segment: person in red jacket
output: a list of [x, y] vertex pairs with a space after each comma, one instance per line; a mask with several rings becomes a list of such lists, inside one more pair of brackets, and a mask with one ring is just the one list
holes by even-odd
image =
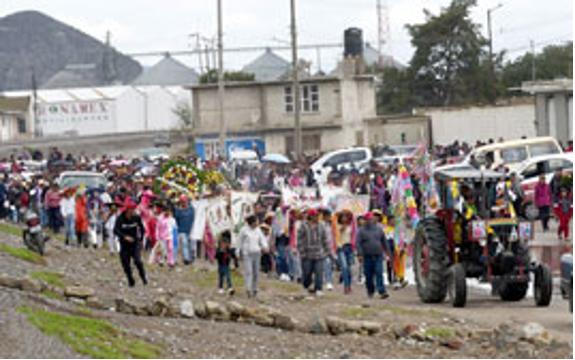
[[77, 239], [79, 246], [83, 244], [86, 249], [88, 246], [88, 229], [89, 223], [87, 215], [87, 202], [88, 200], [85, 189], [84, 187], [80, 187], [77, 194], [75, 212], [75, 223]]
[[569, 193], [567, 189], [563, 189], [561, 192], [560, 197], [556, 205], [555, 210], [555, 214], [559, 221], [559, 226], [558, 233], [559, 239], [563, 239], [565, 240], [569, 239], [570, 222], [573, 215], [572, 202], [572, 198], [569, 197]]

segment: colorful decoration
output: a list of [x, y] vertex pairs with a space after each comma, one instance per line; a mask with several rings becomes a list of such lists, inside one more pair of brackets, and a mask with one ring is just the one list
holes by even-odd
[[204, 195], [208, 191], [213, 191], [220, 185], [224, 183], [224, 178], [221, 173], [213, 170], [203, 171], [196, 168], [191, 162], [181, 159], [168, 161], [160, 171], [158, 178], [156, 180], [156, 194], [162, 194], [170, 199], [176, 199], [183, 195], [196, 198], [200, 195]]
[[405, 166], [402, 165], [399, 169], [399, 172], [393, 187], [394, 188], [391, 205], [396, 224], [395, 228], [396, 236], [396, 242], [400, 245], [406, 243], [405, 231], [406, 227], [405, 220], [409, 220], [413, 228], [416, 228], [419, 223], [420, 219], [419, 213], [415, 199], [413, 186], [410, 175]]

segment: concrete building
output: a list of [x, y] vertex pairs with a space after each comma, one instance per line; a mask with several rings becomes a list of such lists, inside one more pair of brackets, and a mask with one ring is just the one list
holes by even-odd
[[[367, 135], [363, 120], [376, 117], [375, 88], [375, 79], [371, 76], [355, 76], [355, 61], [347, 61], [340, 76], [314, 77], [303, 79], [301, 83], [302, 107], [303, 150], [308, 153], [333, 150], [345, 147], [367, 145]], [[265, 144], [265, 150], [269, 153], [294, 153], [294, 99], [291, 81], [269, 81], [267, 82], [247, 82], [226, 84], [225, 115], [229, 140], [227, 146], [228, 150], [237, 141], [244, 143], [249, 142]], [[217, 85], [210, 84], [191, 87], [193, 100], [194, 126], [198, 154], [208, 157], [217, 149], [220, 130]]]
[[429, 117], [431, 122], [431, 137], [434, 144], [444, 145], [451, 144], [456, 140], [473, 144], [478, 141], [483, 141], [502, 138], [506, 140], [512, 140], [524, 137], [533, 137], [537, 136], [535, 125], [535, 111], [532, 99], [518, 99], [495, 105], [483, 106], [449, 107], [435, 108], [423, 108], [414, 110], [414, 115]]
[[536, 123], [535, 121], [536, 132], [538, 136], [550, 136], [554, 137], [563, 144], [573, 140], [573, 79], [563, 79], [561, 80], [547, 81], [527, 82], [522, 85], [522, 91], [531, 94], [535, 97], [535, 105]]
[[0, 96], [0, 141], [4, 143], [13, 141], [26, 140], [33, 137], [33, 106], [30, 97], [23, 96], [11, 98]]
[[[41, 90], [36, 93], [37, 118], [33, 132], [40, 137], [91, 136], [172, 130], [180, 126], [181, 122], [174, 110], [179, 106], [191, 106], [187, 90], [181, 87], [172, 87], [150, 86], [145, 87], [123, 86], [113, 87], [60, 89], [56, 90]], [[32, 97], [33, 93], [27, 92], [5, 93], [8, 98], [24, 96]]]
[[397, 114], [395, 115], [388, 115], [367, 119], [365, 121], [367, 133], [369, 137], [368, 142], [369, 146], [386, 145], [390, 146], [405, 145], [415, 145], [420, 143], [433, 144], [431, 122], [430, 118], [425, 116], [420, 116], [408, 114]]

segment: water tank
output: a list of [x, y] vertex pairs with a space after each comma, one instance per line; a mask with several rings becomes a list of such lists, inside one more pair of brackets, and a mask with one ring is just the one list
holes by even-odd
[[363, 55], [363, 33], [361, 29], [357, 28], [350, 28], [344, 31], [344, 57], [359, 57]]

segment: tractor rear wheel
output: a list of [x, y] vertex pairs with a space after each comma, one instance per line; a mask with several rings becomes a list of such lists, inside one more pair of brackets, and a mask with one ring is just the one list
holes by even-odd
[[420, 223], [417, 229], [414, 244], [414, 271], [418, 295], [424, 303], [440, 303], [444, 301], [447, 295], [449, 276], [449, 260], [448, 239], [441, 223], [436, 219], [426, 219]]
[[501, 283], [499, 289], [499, 293], [501, 300], [509, 302], [517, 302], [522, 300], [526, 297], [528, 289], [528, 282], [509, 282], [505, 281]]

